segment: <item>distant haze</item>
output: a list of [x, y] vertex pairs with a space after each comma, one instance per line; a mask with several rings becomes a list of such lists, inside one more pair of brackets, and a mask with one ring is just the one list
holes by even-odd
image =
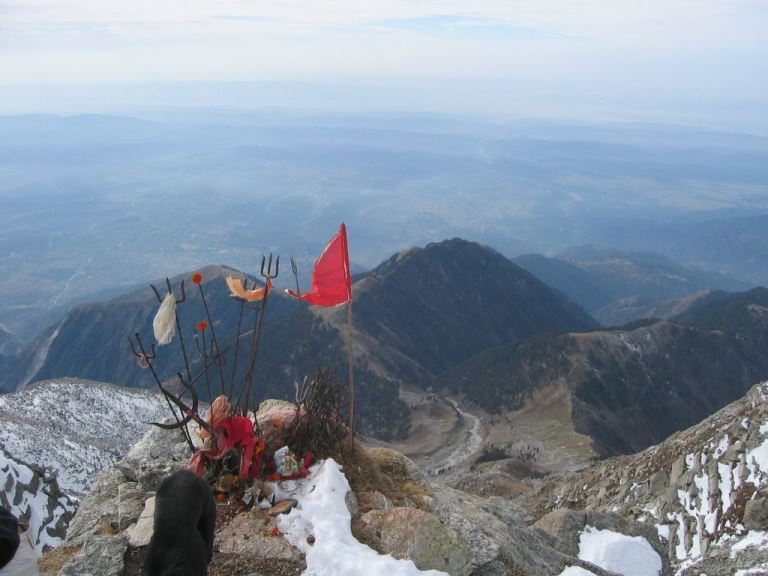
[[384, 2], [342, 0], [320, 3], [301, 0], [274, 2], [178, 0], [117, 2], [113, 0], [0, 0], [0, 113], [52, 112], [57, 113], [112, 112], [159, 106], [291, 107], [343, 111], [407, 111], [682, 123], [768, 133], [768, 4], [761, 0], [600, 0], [488, 1], [471, 3], [446, 0], [423, 2], [403, 0]]

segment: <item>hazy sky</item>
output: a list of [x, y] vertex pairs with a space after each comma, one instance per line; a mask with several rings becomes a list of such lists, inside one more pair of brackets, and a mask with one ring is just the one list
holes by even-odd
[[318, 86], [318, 99], [329, 100], [324, 90], [334, 85], [339, 106], [542, 115], [588, 114], [622, 117], [717, 120], [732, 118], [742, 126], [765, 124], [768, 107], [768, 0], [487, 0], [478, 2], [441, 0], [293, 0], [271, 1], [213, 0], [0, 0], [0, 91], [5, 91], [4, 111], [50, 105], [53, 109], [56, 91], [35, 88], [41, 84], [70, 85], [69, 90], [119, 83], [246, 81], [298, 82], [304, 91], [288, 103], [312, 105], [310, 86]]

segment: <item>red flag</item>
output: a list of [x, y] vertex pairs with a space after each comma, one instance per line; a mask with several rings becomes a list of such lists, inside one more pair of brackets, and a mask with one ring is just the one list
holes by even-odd
[[351, 279], [346, 231], [345, 226], [342, 222], [338, 233], [329, 241], [320, 257], [315, 262], [312, 273], [312, 288], [310, 293], [300, 295], [295, 292], [287, 290], [289, 294], [315, 305], [330, 307], [349, 302], [352, 296], [351, 287]]

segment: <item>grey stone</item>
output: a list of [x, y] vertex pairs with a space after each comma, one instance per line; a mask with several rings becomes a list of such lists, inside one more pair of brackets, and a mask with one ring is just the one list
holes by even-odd
[[566, 554], [573, 556], [578, 556], [579, 550], [579, 540], [581, 531], [584, 529], [586, 522], [586, 515], [584, 512], [567, 509], [559, 509], [549, 513], [543, 517], [532, 526], [535, 528], [541, 530], [553, 537], [553, 542], [557, 549]]
[[134, 547], [142, 547], [148, 545], [153, 533], [154, 521], [155, 495], [148, 497], [144, 504], [144, 507], [136, 523], [128, 529], [125, 533], [129, 539], [129, 544]]
[[352, 517], [356, 517], [359, 513], [359, 505], [357, 496], [353, 490], [349, 490], [345, 496], [345, 502], [348, 509]]
[[758, 494], [746, 503], [743, 519], [743, 523], [746, 528], [750, 530], [765, 530], [768, 526], [768, 498], [763, 494]]
[[404, 455], [392, 449], [377, 447], [372, 448], [367, 448], [367, 452], [373, 459], [384, 473], [396, 476], [406, 476], [413, 482], [422, 486], [429, 491], [430, 483], [423, 471], [411, 460]]
[[477, 567], [472, 572], [471, 576], [507, 576], [508, 572], [506, 567], [501, 561], [493, 561]]
[[146, 462], [134, 461], [130, 462], [126, 460], [119, 465], [119, 469], [130, 479], [139, 483], [144, 491], [149, 492], [157, 490], [161, 482], [168, 476], [175, 472], [184, 468], [186, 463], [171, 460], [152, 462]]
[[[504, 522], [483, 508], [484, 499], [435, 483], [433, 489], [435, 497], [428, 499], [428, 503], [435, 514], [447, 528], [465, 539], [470, 546], [473, 570], [497, 560], [529, 576], [548, 576], [562, 572], [567, 566], [580, 565], [580, 561], [576, 558], [562, 553], [553, 546], [552, 537], [532, 530], [521, 524]], [[604, 571], [593, 572], [599, 576], [607, 573]]]
[[386, 510], [372, 510], [361, 516], [364, 532], [367, 537], [379, 551], [390, 554], [396, 558], [412, 560], [417, 567], [423, 570], [434, 569], [444, 571], [457, 576], [468, 576], [472, 571], [471, 555], [467, 543], [447, 530], [434, 515], [412, 508], [397, 507]]
[[719, 495], [719, 476], [718, 463], [714, 459], [709, 461], [707, 467], [707, 471], [709, 491], [709, 496], [715, 495]]
[[670, 476], [666, 470], [662, 469], [652, 476], [649, 482], [649, 489], [651, 493], [655, 494], [659, 494], [663, 492], [670, 483]]
[[701, 472], [702, 468], [701, 457], [701, 453], [697, 452], [694, 455], [692, 473], [693, 471], [694, 476], [698, 476]]
[[[156, 491], [159, 484], [166, 476], [184, 467], [191, 456], [191, 452], [180, 431], [169, 431], [158, 428], [152, 428], [133, 446], [124, 460], [117, 465], [128, 480], [141, 483], [145, 491]], [[198, 426], [190, 426], [190, 432], [193, 438], [201, 445], [201, 440], [197, 436]]]
[[90, 536], [86, 539], [80, 555], [76, 556], [66, 563], [60, 572], [58, 576], [123, 576], [125, 571], [125, 563], [124, 558], [127, 547], [127, 540], [121, 535], [115, 536]]
[[220, 552], [251, 556], [260, 558], [285, 560], [300, 562], [304, 555], [296, 548], [292, 546], [282, 537], [268, 536], [267, 532], [274, 526], [274, 520], [268, 519], [258, 511], [242, 513], [234, 517], [216, 536], [216, 545]]
[[119, 470], [115, 469], [98, 472], [90, 492], [79, 508], [68, 528], [66, 540], [67, 544], [75, 545], [82, 544], [87, 536], [103, 532], [106, 528], [118, 529], [118, 488], [121, 483], [125, 482], [125, 478]]
[[672, 465], [670, 472], [670, 485], [675, 486], [679, 485], [680, 479], [683, 473], [686, 469], [686, 467], [684, 455], [681, 455], [676, 459]]
[[482, 508], [493, 515], [506, 524], [515, 524], [522, 525], [526, 524], [532, 520], [525, 509], [507, 499], [496, 496], [491, 496], [483, 501]]
[[121, 531], [137, 521], [141, 513], [144, 508], [145, 492], [139, 483], [135, 482], [126, 482], [118, 485], [118, 526]]
[[377, 491], [370, 491], [368, 492], [364, 492], [360, 494], [359, 504], [363, 509], [386, 510], [395, 507], [389, 498]]
[[731, 445], [725, 452], [721, 457], [721, 460], [724, 460], [728, 462], [737, 462], [740, 460], [740, 456], [743, 452], [743, 450], [739, 450], [735, 445]]
[[[179, 431], [169, 431], [154, 426], [137, 442], [132, 447], [125, 459], [128, 462], [148, 462], [172, 459], [179, 461], [186, 461], [191, 455], [190, 450], [184, 439], [183, 434]], [[193, 439], [197, 439], [196, 433], [199, 429], [195, 426], [190, 426]]]

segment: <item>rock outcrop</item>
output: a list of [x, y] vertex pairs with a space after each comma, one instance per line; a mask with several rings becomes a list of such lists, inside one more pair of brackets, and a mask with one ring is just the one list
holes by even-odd
[[[768, 525], [768, 402], [768, 382], [753, 387], [744, 398], [731, 404], [692, 428], [677, 433], [664, 442], [635, 455], [605, 460], [562, 482], [551, 482], [541, 491], [520, 500], [535, 518], [565, 507], [582, 511], [585, 517], [593, 519], [601, 513], [612, 512], [644, 524], [647, 529], [654, 528], [664, 544], [669, 562], [682, 574], [731, 574], [738, 569], [751, 569], [768, 564], [768, 539], [761, 536]], [[565, 518], [573, 522], [576, 512], [567, 512]], [[550, 514], [538, 522], [552, 523]]]
[[[558, 574], [570, 566], [582, 567], [598, 576], [611, 576], [609, 572], [578, 558], [578, 550], [561, 547], [558, 536], [526, 526], [530, 519], [525, 510], [502, 498], [483, 499], [430, 481], [410, 460], [395, 451], [381, 448], [362, 449], [368, 485], [357, 484], [358, 493], [349, 492], [347, 499], [359, 537], [380, 552], [411, 560], [421, 569], [435, 569], [463, 576], [521, 575], [546, 576]], [[153, 495], [161, 478], [185, 465], [188, 451], [178, 434], [152, 429], [134, 447], [117, 468], [101, 472], [70, 525], [65, 545], [80, 549], [59, 571], [60, 576], [118, 574], [128, 569], [125, 563], [148, 542], [151, 532]], [[226, 557], [289, 567], [287, 573], [299, 573], [303, 568], [303, 554], [273, 531], [274, 520], [256, 509], [241, 512], [220, 525], [216, 535], [214, 564]], [[629, 523], [619, 518], [610, 525], [626, 528]], [[252, 570], [231, 574], [251, 574]]]

